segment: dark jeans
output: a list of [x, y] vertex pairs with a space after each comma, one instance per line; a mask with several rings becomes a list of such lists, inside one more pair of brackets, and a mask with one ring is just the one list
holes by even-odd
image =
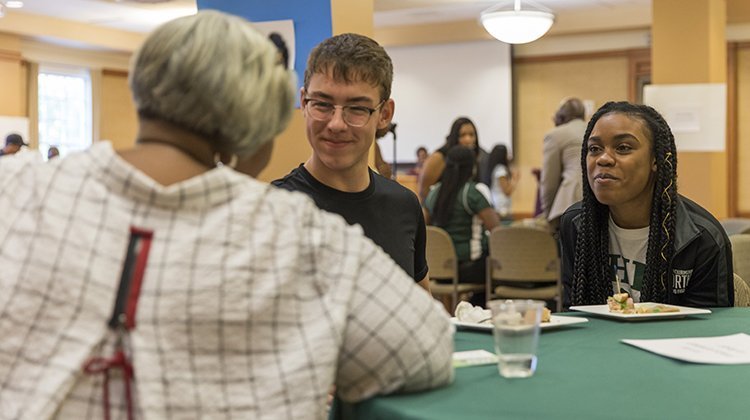
[[[459, 283], [485, 284], [486, 280], [486, 265], [487, 255], [484, 254], [476, 260], [460, 262], [459, 265]], [[483, 290], [482, 292], [474, 292], [470, 300], [471, 304], [484, 307], [486, 303], [486, 294]]]

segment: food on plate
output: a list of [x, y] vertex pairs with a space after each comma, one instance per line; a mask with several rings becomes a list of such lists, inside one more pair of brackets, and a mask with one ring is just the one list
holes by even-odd
[[551, 310], [545, 307], [546, 308], [542, 308], [542, 313], [541, 322], [545, 323], [546, 322], [550, 322], [551, 318]]
[[636, 307], [636, 313], [641, 314], [652, 313], [675, 312], [679, 312], [679, 308], [672, 306], [660, 304], [641, 304]]
[[647, 314], [669, 312], [679, 312], [679, 308], [672, 306], [660, 304], [640, 304], [636, 306], [628, 293], [618, 293], [607, 298], [607, 303], [610, 312], [626, 314]]
[[[455, 312], [455, 316], [459, 322], [482, 323], [491, 323], [491, 311], [488, 309], [484, 309], [478, 306], [474, 306], [470, 303], [462, 300], [456, 307]], [[551, 318], [551, 312], [548, 308], [543, 308], [541, 322], [546, 323], [550, 322]]]
[[609, 308], [610, 312], [614, 312], [626, 314], [631, 314], [636, 313], [634, 304], [633, 300], [628, 293], [618, 293], [607, 298], [607, 304]]

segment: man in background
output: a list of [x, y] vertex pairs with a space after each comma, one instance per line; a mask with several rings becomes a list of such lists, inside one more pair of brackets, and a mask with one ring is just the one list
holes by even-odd
[[0, 156], [16, 154], [20, 150], [22, 146], [28, 146], [28, 144], [24, 142], [22, 137], [19, 134], [13, 133], [7, 136], [5, 140], [5, 145], [0, 151]]
[[583, 102], [577, 98], [566, 98], [561, 103], [553, 118], [556, 127], [546, 134], [543, 145], [543, 165], [541, 173], [540, 193], [543, 215], [549, 223], [553, 234], [557, 232], [559, 225], [559, 219], [568, 207], [582, 199], [582, 184], [581, 153], [582, 141], [586, 127], [585, 116], [585, 108]]
[[428, 270], [425, 253], [426, 241], [426, 229], [421, 207], [415, 194], [399, 184], [376, 173], [368, 167], [368, 157], [377, 133], [388, 129], [394, 113], [394, 101], [390, 97], [393, 72], [392, 61], [383, 48], [370, 38], [355, 34], [343, 34], [329, 38], [314, 48], [309, 57], [304, 77], [304, 86], [299, 93], [306, 123], [306, 134], [313, 151], [310, 158], [283, 178], [273, 182], [275, 186], [309, 195], [321, 209], [342, 215], [349, 224], [359, 224], [367, 235], [424, 288], [429, 289]]

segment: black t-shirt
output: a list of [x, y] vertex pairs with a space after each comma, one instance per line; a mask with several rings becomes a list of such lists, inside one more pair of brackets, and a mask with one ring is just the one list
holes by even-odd
[[421, 207], [415, 194], [396, 182], [383, 177], [369, 170], [370, 184], [364, 191], [353, 193], [339, 191], [323, 184], [314, 177], [301, 165], [283, 178], [273, 181], [273, 185], [291, 191], [300, 191], [310, 196], [319, 208], [342, 216], [350, 224], [358, 224], [363, 228], [365, 235], [378, 245], [401, 267], [418, 282], [426, 276], [428, 270], [425, 253], [426, 239], [426, 229]]

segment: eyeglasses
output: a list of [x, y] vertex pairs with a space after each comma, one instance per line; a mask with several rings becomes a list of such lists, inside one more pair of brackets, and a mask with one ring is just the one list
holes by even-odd
[[365, 106], [353, 105], [336, 105], [323, 101], [309, 98], [305, 98], [305, 106], [312, 118], [318, 121], [328, 121], [333, 118], [336, 108], [341, 108], [344, 122], [351, 127], [363, 127], [368, 123], [373, 113], [379, 109], [384, 104], [385, 100], [381, 101], [375, 108], [370, 108]]

